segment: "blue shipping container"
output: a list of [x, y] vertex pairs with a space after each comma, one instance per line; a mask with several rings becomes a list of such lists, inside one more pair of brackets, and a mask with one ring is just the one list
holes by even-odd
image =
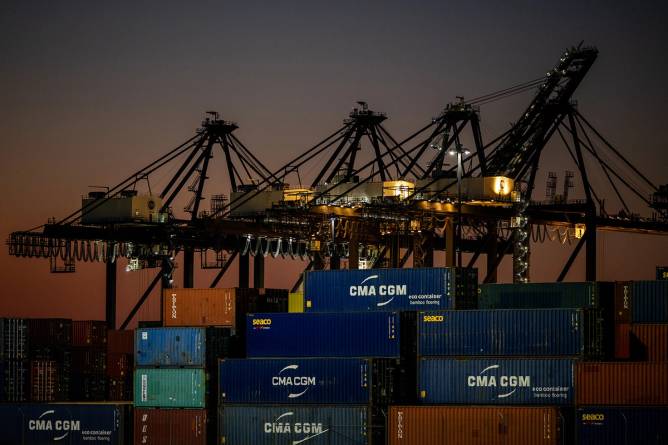
[[305, 359], [237, 359], [223, 360], [219, 361], [220, 403], [289, 403], [293, 404], [306, 403], [328, 404], [332, 403], [355, 404], [365, 404], [370, 402], [371, 387], [376, 384], [372, 371], [372, 363], [371, 359], [345, 358], [317, 358]]
[[247, 357], [399, 357], [401, 352], [400, 343], [400, 314], [396, 312], [360, 312], [356, 313], [279, 313], [247, 314]]
[[218, 444], [237, 444], [272, 445], [281, 444], [336, 445], [365, 444], [369, 443], [369, 418], [367, 407], [363, 406], [232, 406], [219, 407], [218, 421], [219, 425]]
[[647, 444], [668, 444], [668, 407], [588, 407], [578, 409], [576, 413], [576, 431], [578, 444], [595, 445], [624, 445]]
[[466, 360], [443, 358], [424, 358], [419, 361], [418, 378], [419, 400], [423, 403], [500, 404], [521, 404], [566, 405], [573, 403], [574, 361], [567, 359], [476, 359]]
[[632, 322], [637, 323], [668, 323], [668, 281], [634, 281], [631, 285], [631, 314]]
[[135, 362], [137, 366], [180, 366], [205, 367], [205, 355], [206, 337], [204, 328], [172, 328], [168, 328], [141, 328], [136, 330], [135, 337]]
[[580, 355], [597, 356], [603, 354], [602, 321], [596, 311], [577, 309], [510, 309], [508, 310], [479, 310], [422, 312], [418, 313], [418, 354], [424, 356], [574, 356]]
[[51, 443], [74, 444], [89, 444], [122, 445], [127, 443], [126, 430], [128, 424], [127, 411], [127, 405], [101, 404], [12, 404], [8, 405], [0, 405], [0, 443], [30, 445]]
[[476, 308], [477, 290], [477, 270], [450, 268], [419, 268], [413, 269], [326, 270], [306, 272], [304, 282], [304, 311], [309, 312], [354, 311], [377, 310], [381, 311], [402, 310], [471, 309]]

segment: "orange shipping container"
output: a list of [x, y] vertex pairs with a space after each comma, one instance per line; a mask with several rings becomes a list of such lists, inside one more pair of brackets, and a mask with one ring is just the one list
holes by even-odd
[[631, 356], [633, 360], [637, 360], [655, 362], [668, 362], [668, 324], [635, 324], [631, 326]]
[[451, 406], [393, 406], [389, 408], [388, 429], [387, 433], [389, 445], [456, 444], [462, 445], [473, 444], [499, 445], [558, 444], [560, 433], [558, 423], [560, 418], [558, 409], [554, 407]]
[[581, 362], [576, 365], [576, 404], [581, 405], [664, 405], [668, 404], [668, 363], [630, 362], [593, 363]]
[[165, 326], [209, 326], [236, 327], [238, 323], [242, 329], [249, 299], [256, 299], [257, 290], [236, 288], [222, 289], [200, 289], [180, 288], [178, 289], [167, 289], [163, 291], [163, 318]]

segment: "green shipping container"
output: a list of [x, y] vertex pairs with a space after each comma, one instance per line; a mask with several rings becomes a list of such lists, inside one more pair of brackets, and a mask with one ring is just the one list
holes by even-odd
[[134, 405], [138, 407], [205, 408], [205, 373], [203, 369], [189, 369], [185, 368], [175, 369], [162, 368], [156, 369], [149, 368], [141, 369], [135, 369], [134, 380]]
[[596, 309], [611, 308], [613, 301], [614, 287], [613, 283], [595, 282], [559, 282], [555, 283], [496, 284], [484, 284], [480, 286], [479, 309], [515, 309], [538, 308], [592, 308]]

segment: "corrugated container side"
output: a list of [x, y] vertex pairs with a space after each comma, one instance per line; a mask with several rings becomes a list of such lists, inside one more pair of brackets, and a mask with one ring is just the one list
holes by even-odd
[[400, 335], [400, 314], [395, 312], [352, 312], [348, 313], [280, 313], [248, 314], [246, 336], [248, 357], [399, 357], [401, 352]]
[[106, 399], [107, 393], [107, 378], [103, 375], [95, 375], [74, 373], [72, 376], [73, 383], [70, 388], [70, 400], [83, 401], [102, 401]]
[[109, 377], [116, 378], [123, 378], [132, 374], [133, 364], [133, 354], [117, 353], [107, 353], [106, 375]]
[[106, 346], [107, 338], [107, 329], [106, 322], [102, 321], [88, 320], [76, 320], [72, 322], [72, 345], [81, 347], [96, 346], [102, 347]]
[[107, 349], [109, 353], [115, 353], [134, 354], [134, 344], [135, 338], [133, 330], [107, 330]]
[[631, 358], [631, 327], [630, 323], [614, 323], [614, 358], [620, 360], [626, 360]]
[[289, 291], [287, 289], [261, 288], [257, 290], [259, 294], [256, 308], [249, 308], [255, 312], [288, 312]]
[[72, 364], [72, 372], [84, 375], [91, 375], [95, 374], [100, 375], [104, 374], [106, 370], [107, 360], [107, 355], [104, 349], [78, 347], [71, 350]]
[[51, 319], [28, 319], [28, 332], [30, 349], [32, 354], [34, 348], [38, 347], [55, 346], [67, 346], [72, 344], [72, 319], [59, 319], [53, 318]]
[[668, 363], [617, 362], [605, 363], [584, 363], [576, 363], [576, 404], [581, 405], [664, 405], [668, 404]]
[[4, 360], [0, 362], [0, 401], [15, 402], [24, 401], [28, 399], [27, 388], [27, 381], [29, 373], [28, 365], [26, 361], [18, 360]]
[[25, 319], [11, 318], [0, 318], [0, 360], [23, 360], [28, 358], [28, 346], [27, 323]]
[[135, 369], [134, 378], [134, 402], [137, 407], [191, 408], [205, 408], [205, 373], [203, 369], [180, 368], [176, 369], [154, 368]]
[[[163, 318], [165, 326], [235, 326], [235, 315], [237, 299], [235, 289], [164, 289], [163, 294]], [[241, 298], [239, 303], [245, 303]]]
[[668, 408], [664, 407], [585, 407], [577, 409], [576, 416], [576, 425], [577, 443], [584, 445], [625, 445], [648, 444], [668, 444]]
[[302, 292], [296, 292], [294, 293], [290, 293], [289, 296], [288, 312], [293, 313], [299, 313], [304, 312], [304, 296]]
[[640, 361], [663, 362], [668, 362], [668, 324], [634, 324], [630, 326], [631, 344], [631, 359]]
[[624, 323], [630, 323], [631, 319], [631, 288], [632, 282], [628, 281], [621, 281], [619, 282], [615, 282], [614, 299], [614, 308], [615, 306], [614, 318], [615, 322]]
[[31, 364], [30, 378], [31, 384], [31, 401], [57, 401], [60, 397], [60, 393], [58, 383], [58, 364], [54, 361], [49, 361], [33, 360]]
[[137, 366], [182, 366], [205, 367], [206, 336], [204, 328], [190, 328], [186, 327], [176, 328], [167, 327], [165, 328], [152, 328], [136, 329], [136, 336], [135, 362]]
[[556, 407], [507, 407], [412, 406], [391, 406], [389, 410], [387, 435], [389, 445], [455, 444], [460, 445], [498, 444], [509, 445], [560, 444], [560, 413]]
[[569, 359], [475, 359], [421, 358], [418, 367], [418, 395], [420, 402], [428, 404], [443, 403], [516, 405], [521, 404], [563, 405], [572, 404], [574, 393], [573, 368], [574, 361]]
[[[454, 268], [421, 268], [417, 269], [372, 269], [313, 271], [306, 272], [304, 282], [304, 310], [308, 312], [349, 311], [358, 311], [373, 310], [380, 311], [403, 310], [472, 309], [476, 307], [477, 291], [477, 270], [466, 270]], [[469, 276], [474, 271], [475, 275], [474, 279]]]
[[245, 357], [245, 346], [242, 336], [236, 335], [234, 330], [230, 328], [208, 327], [206, 330], [206, 367], [210, 369], [216, 369], [218, 365], [218, 360], [222, 358], [240, 358]]
[[179, 445], [183, 444], [194, 445], [206, 445], [206, 437], [207, 411], [202, 409], [149, 409], [137, 408], [134, 413], [134, 445]]
[[632, 298], [631, 305], [632, 323], [668, 323], [668, 281], [633, 281], [631, 287], [631, 292]]
[[598, 311], [577, 309], [514, 309], [509, 310], [475, 310], [422, 312], [418, 313], [418, 354], [425, 356], [577, 356], [595, 357], [604, 355], [603, 324]]
[[367, 406], [266, 406], [230, 405], [219, 408], [218, 414], [219, 428], [218, 444], [236, 444], [273, 445], [279, 443], [299, 444], [303, 443], [336, 445], [343, 444], [370, 444], [371, 431]]
[[75, 445], [95, 444], [124, 445], [128, 443], [130, 426], [129, 421], [129, 410], [127, 405], [109, 404], [10, 404], [0, 405], [0, 416], [3, 420], [0, 424], [0, 436], [3, 443], [18, 445], [29, 445], [53, 443], [63, 443]]
[[109, 378], [107, 382], [107, 400], [114, 401], [133, 401], [133, 387], [132, 376], [130, 373], [130, 376], [119, 379], [115, 378]]
[[613, 305], [614, 287], [608, 291], [607, 286], [598, 286], [602, 283], [588, 282], [557, 282], [559, 283], [485, 284], [480, 285], [479, 309], [510, 309], [533, 308], [599, 308]]

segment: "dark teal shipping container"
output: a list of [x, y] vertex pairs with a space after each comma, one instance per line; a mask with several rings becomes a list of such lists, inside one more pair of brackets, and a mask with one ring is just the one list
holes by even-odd
[[414, 354], [415, 330], [415, 313], [381, 312], [348, 312], [344, 313], [278, 313], [248, 314], [246, 335], [247, 357], [377, 357], [398, 358], [403, 355]]
[[179, 368], [172, 369], [166, 368], [141, 368], [134, 371], [134, 405], [140, 407], [185, 408], [205, 408], [205, 369]]
[[425, 356], [569, 356], [598, 357], [604, 354], [603, 323], [598, 310], [576, 309], [503, 309], [499, 310], [479, 310], [420, 312], [418, 316], [418, 355]]
[[459, 268], [447, 268], [389, 269], [370, 269], [311, 271], [305, 273], [304, 284], [304, 312], [368, 311], [460, 309], [475, 309], [477, 298], [477, 269]]
[[578, 409], [576, 413], [576, 423], [577, 445], [633, 445], [640, 444], [651, 445], [668, 444], [668, 407], [583, 407]]
[[485, 404], [508, 405], [571, 405], [574, 399], [574, 361], [570, 359], [477, 359], [421, 358], [418, 364], [418, 397], [422, 404]]
[[668, 323], [668, 281], [665, 280], [661, 281], [633, 281], [631, 284], [631, 318], [633, 323]]
[[129, 405], [97, 403], [85, 404], [0, 404], [0, 444], [27, 445], [57, 444], [88, 445], [100, 444], [111, 445], [124, 445], [130, 442]]
[[235, 445], [239, 444], [268, 445], [288, 444], [293, 445], [303, 444], [314, 445], [362, 445], [370, 443], [370, 418], [368, 408], [364, 406], [289, 406], [230, 405], [219, 408], [218, 420], [219, 424], [218, 444]]
[[138, 328], [135, 333], [135, 362], [137, 366], [172, 366], [205, 367], [206, 336], [204, 328], [186, 327], [163, 327], [161, 328]]
[[614, 295], [614, 284], [605, 282], [557, 282], [553, 283], [534, 283], [482, 284], [480, 288], [480, 293], [478, 305], [478, 309], [512, 309], [535, 308], [608, 308], [612, 311]]

